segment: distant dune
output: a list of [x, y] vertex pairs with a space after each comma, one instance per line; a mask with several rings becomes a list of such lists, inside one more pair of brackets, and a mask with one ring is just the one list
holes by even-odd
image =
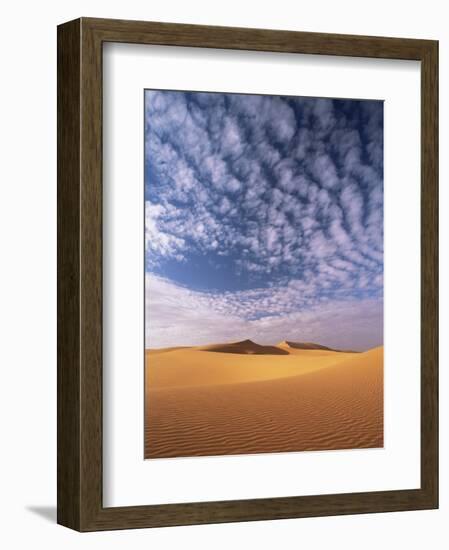
[[332, 348], [318, 344], [314, 343], [306, 342], [301, 342], [283, 341], [278, 344], [278, 348], [279, 347], [283, 349], [287, 348], [307, 350], [328, 351], [350, 353], [358, 353], [350, 350], [341, 350]]
[[276, 346], [264, 345], [260, 345], [248, 339], [239, 342], [224, 344], [218, 344], [202, 347], [201, 350], [206, 351], [224, 353], [244, 354], [261, 355], [288, 355], [288, 351]]
[[146, 351], [145, 408], [145, 458], [238, 454], [383, 447], [383, 346], [364, 353], [354, 353], [337, 351], [315, 344], [299, 344], [317, 346], [310, 349], [290, 346], [291, 342], [283, 342], [276, 346], [261, 346], [249, 340], [235, 343], [183, 348], [170, 348]]

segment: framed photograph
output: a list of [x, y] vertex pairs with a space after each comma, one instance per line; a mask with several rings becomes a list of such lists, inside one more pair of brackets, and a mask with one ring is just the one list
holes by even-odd
[[58, 523], [80, 531], [86, 531], [427, 509], [438, 508], [438, 43], [434, 41], [82, 18], [58, 26]]

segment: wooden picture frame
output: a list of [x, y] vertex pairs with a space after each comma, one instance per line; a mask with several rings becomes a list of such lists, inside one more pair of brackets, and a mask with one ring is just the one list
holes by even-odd
[[[426, 40], [356, 36], [129, 21], [82, 18], [58, 26], [58, 473], [58, 523], [79, 531], [88, 531], [244, 521], [427, 509], [438, 508], [438, 215], [438, 42]], [[103, 42], [116, 42], [311, 54], [413, 60], [421, 61], [421, 415], [421, 485], [419, 489], [242, 500], [104, 508], [102, 500], [102, 46]]]

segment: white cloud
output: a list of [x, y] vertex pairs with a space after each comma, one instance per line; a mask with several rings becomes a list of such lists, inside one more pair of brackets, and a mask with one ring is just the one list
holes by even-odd
[[275, 288], [235, 292], [212, 293], [193, 291], [157, 276], [146, 274], [146, 346], [151, 348], [185, 345], [195, 345], [240, 340], [249, 338], [263, 344], [273, 344], [285, 339], [291, 340], [314, 341], [325, 345], [362, 350], [382, 344], [383, 316], [382, 303], [377, 300], [368, 298], [360, 300], [342, 299], [325, 300], [307, 305], [304, 299], [302, 308], [298, 302], [298, 294], [307, 294], [305, 285], [299, 281]]
[[[146, 249], [147, 269], [163, 266], [166, 259], [188, 261], [189, 255], [216, 257], [230, 263], [227, 267], [244, 276], [256, 287], [269, 282], [275, 286], [286, 280], [294, 281], [304, 300], [293, 309], [278, 295], [269, 308], [283, 303], [284, 312], [298, 311], [298, 307], [312, 307], [313, 300], [348, 299], [347, 293], [357, 288], [381, 301], [383, 258], [382, 114], [379, 103], [363, 102], [349, 114], [349, 102], [342, 104], [331, 100], [244, 95], [147, 91], [146, 96], [146, 158], [148, 170], [146, 180]], [[245, 314], [237, 307], [239, 320]]]
[[145, 204], [145, 246], [147, 251], [154, 252], [156, 256], [169, 257], [173, 257], [178, 255], [185, 245], [185, 240], [166, 231], [161, 231], [159, 227], [159, 220], [166, 212], [162, 205], [153, 205], [148, 200]]

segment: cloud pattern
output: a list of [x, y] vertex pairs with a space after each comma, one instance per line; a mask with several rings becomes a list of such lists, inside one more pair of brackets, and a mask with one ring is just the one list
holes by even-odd
[[[378, 101], [325, 99], [233, 94], [156, 91], [147, 90], [145, 96], [145, 237], [147, 283], [147, 346], [173, 345], [169, 330], [161, 330], [160, 322], [177, 327], [176, 308], [169, 308], [166, 293], [178, 296], [177, 307], [185, 313], [181, 324], [192, 327], [191, 334], [186, 330], [178, 344], [198, 343], [200, 319], [186, 312], [195, 310], [214, 316], [215, 333], [205, 335], [203, 340], [233, 339], [237, 331], [225, 334], [220, 326], [225, 318], [232, 318], [235, 326], [247, 330], [264, 325], [286, 327], [294, 322], [297, 328], [291, 339], [303, 338], [304, 320], [320, 319], [323, 327], [323, 313], [342, 307], [347, 311], [349, 334], [354, 332], [356, 318], [359, 326], [349, 345], [353, 347], [381, 344], [383, 299], [383, 103]], [[361, 314], [369, 305], [370, 326], [362, 323], [366, 334], [360, 335]], [[161, 308], [162, 302], [173, 313], [172, 323]], [[318, 324], [313, 332], [316, 339], [323, 340]], [[262, 340], [270, 339], [266, 329]]]

